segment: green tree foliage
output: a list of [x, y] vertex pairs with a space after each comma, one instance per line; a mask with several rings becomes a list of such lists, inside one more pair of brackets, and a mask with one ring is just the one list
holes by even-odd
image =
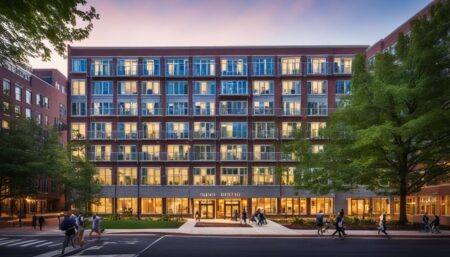
[[[93, 7], [85, 8], [86, 0], [4, 0], [0, 2], [0, 64], [6, 61], [17, 64], [22, 65], [26, 64], [29, 57], [40, 58], [46, 61], [50, 60], [52, 49], [62, 56], [65, 56], [66, 44], [75, 41], [79, 41], [87, 38], [93, 27], [93, 20], [98, 19], [99, 16]], [[81, 22], [82, 26], [78, 26]]]
[[400, 196], [400, 222], [406, 222], [406, 195], [420, 191], [424, 185], [436, 183], [448, 179], [450, 168], [449, 158], [450, 148], [450, 78], [449, 74], [450, 62], [450, 18], [450, 1], [434, 5], [429, 16], [412, 21], [412, 30], [409, 36], [400, 35], [397, 44], [397, 53], [393, 55], [386, 53], [377, 55], [373, 71], [367, 68], [364, 56], [357, 56], [353, 63], [352, 94], [347, 100], [350, 104], [331, 115], [326, 128], [321, 132], [327, 140], [323, 153], [315, 154], [311, 153], [311, 142], [301, 137], [284, 150], [294, 152], [300, 162], [295, 184], [300, 188], [309, 189], [317, 193], [326, 193], [330, 191], [344, 191], [363, 185], [382, 194], [396, 195]]

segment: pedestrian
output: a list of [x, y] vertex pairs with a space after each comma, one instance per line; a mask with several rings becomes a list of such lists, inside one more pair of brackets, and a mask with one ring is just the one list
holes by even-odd
[[379, 219], [378, 234], [380, 234], [380, 232], [384, 233], [389, 240], [391, 238], [389, 234], [388, 236], [387, 230], [386, 223], [386, 214], [384, 213], [382, 214], [381, 214]]
[[340, 215], [342, 219], [342, 225], [341, 230], [343, 235], [346, 236], [347, 234], [345, 232], [345, 220], [344, 213], [344, 209], [342, 209], [341, 208]]
[[42, 228], [45, 222], [45, 220], [43, 216], [41, 215], [38, 220], [39, 224], [40, 231], [42, 231]]
[[247, 213], [245, 209], [244, 209], [242, 213], [242, 220], [244, 223], [245, 225], [246, 223], [247, 217]]
[[339, 238], [344, 239], [342, 231], [343, 221], [342, 222], [343, 218], [341, 216], [340, 212], [338, 212], [336, 216], [335, 227], [336, 230], [335, 231], [332, 235], [333, 238], [335, 234], [338, 233], [339, 237]]
[[200, 222], [200, 214], [198, 210], [197, 210], [195, 214], [195, 220], [199, 222]]
[[92, 233], [94, 233], [94, 232], [98, 235], [98, 239], [102, 238], [101, 237], [100, 220], [100, 219], [97, 215], [93, 215], [92, 220], [92, 227], [91, 231], [89, 235], [90, 239], [92, 239]]
[[322, 211], [323, 210], [320, 210], [316, 217], [316, 221], [317, 233], [319, 237], [323, 235], [324, 217]]
[[74, 239], [76, 231], [76, 220], [67, 214], [65, 214], [63, 220], [60, 225], [60, 230], [66, 231], [65, 232], [65, 238], [63, 244], [62, 253], [60, 254], [64, 254], [65, 250], [66, 247], [71, 243], [73, 248], [75, 248], [74, 241]]
[[432, 215], [434, 215], [434, 219], [431, 223], [431, 232], [434, 233], [432, 232], [440, 233], [440, 228], [439, 230], [440, 224], [440, 219], [438, 215], [434, 214]]
[[77, 228], [76, 239], [76, 243], [81, 247], [83, 246], [85, 242], [84, 239], [84, 217], [81, 212], [77, 215], [76, 222]]
[[35, 214], [33, 214], [32, 219], [32, 225], [34, 229], [35, 230], [36, 230], [37, 222], [37, 218]]
[[237, 223], [238, 220], [239, 214], [237, 209], [235, 209], [234, 214], [234, 219]]
[[422, 217], [423, 224], [423, 228], [425, 232], [429, 232], [430, 230], [429, 218], [427, 212], [425, 212]]

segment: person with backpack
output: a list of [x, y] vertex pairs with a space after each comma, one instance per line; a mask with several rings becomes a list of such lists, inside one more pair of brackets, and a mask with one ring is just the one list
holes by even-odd
[[342, 231], [343, 223], [343, 218], [341, 216], [340, 212], [338, 212], [336, 217], [335, 226], [336, 230], [335, 231], [332, 235], [333, 238], [336, 233], [340, 234], [339, 235], [339, 238], [344, 239]]
[[389, 240], [391, 238], [389, 234], [388, 236], [386, 224], [386, 215], [384, 212], [380, 217], [379, 219], [378, 234], [380, 234], [380, 232], [384, 233]]
[[43, 216], [41, 215], [38, 220], [39, 224], [40, 231], [42, 231], [42, 228], [45, 222], [45, 220]]
[[84, 229], [85, 231], [84, 224], [84, 216], [81, 214], [83, 213], [79, 213], [76, 218], [76, 224], [78, 228], [77, 230], [76, 237], [76, 243], [81, 247], [83, 246], [85, 242], [84, 241]]
[[323, 235], [324, 218], [322, 211], [323, 210], [320, 210], [316, 217], [316, 221], [317, 233], [319, 237]]
[[64, 254], [65, 250], [66, 247], [71, 243], [73, 248], [75, 248], [74, 239], [77, 227], [76, 222], [76, 220], [67, 214], [66, 213], [63, 220], [60, 225], [60, 230], [65, 231], [65, 238], [63, 242], [62, 253], [60, 254]]

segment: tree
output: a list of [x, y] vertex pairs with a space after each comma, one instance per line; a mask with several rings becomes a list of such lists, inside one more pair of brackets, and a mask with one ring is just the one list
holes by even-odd
[[[0, 1], [0, 63], [9, 62], [20, 65], [26, 65], [28, 57], [39, 58], [49, 62], [51, 55], [51, 47], [61, 56], [65, 56], [66, 44], [75, 41], [79, 41], [87, 38], [93, 27], [93, 20], [100, 18], [93, 7], [87, 8], [83, 8], [86, 4], [86, 0], [12, 0], [8, 1]], [[78, 27], [79, 23], [82, 23], [86, 26]]]
[[300, 188], [309, 189], [315, 192], [344, 191], [362, 185], [381, 194], [396, 195], [400, 197], [400, 212], [399, 221], [404, 224], [407, 220], [406, 213], [406, 198], [408, 194], [418, 192], [425, 185], [436, 183], [448, 179], [450, 171], [449, 155], [450, 151], [450, 112], [448, 105], [450, 98], [450, 77], [448, 73], [450, 65], [450, 1], [436, 3], [431, 9], [429, 18], [424, 17], [412, 21], [412, 29], [409, 36], [400, 34], [397, 44], [397, 52], [394, 56], [388, 53], [376, 55], [374, 70], [369, 70], [364, 56], [357, 56], [353, 62], [352, 95], [345, 99], [349, 104], [331, 115], [326, 128], [322, 132], [327, 141], [323, 153], [315, 154], [311, 153], [311, 143], [302, 137], [288, 147], [299, 159], [299, 175], [296, 179], [296, 185]]

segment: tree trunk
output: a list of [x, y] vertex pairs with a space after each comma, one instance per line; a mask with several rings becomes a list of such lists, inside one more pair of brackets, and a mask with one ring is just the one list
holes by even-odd
[[407, 190], [407, 186], [406, 177], [407, 176], [403, 175], [400, 180], [400, 188], [399, 193], [400, 201], [400, 205], [399, 220], [398, 220], [400, 224], [405, 224], [408, 222], [406, 212], [406, 204]]

